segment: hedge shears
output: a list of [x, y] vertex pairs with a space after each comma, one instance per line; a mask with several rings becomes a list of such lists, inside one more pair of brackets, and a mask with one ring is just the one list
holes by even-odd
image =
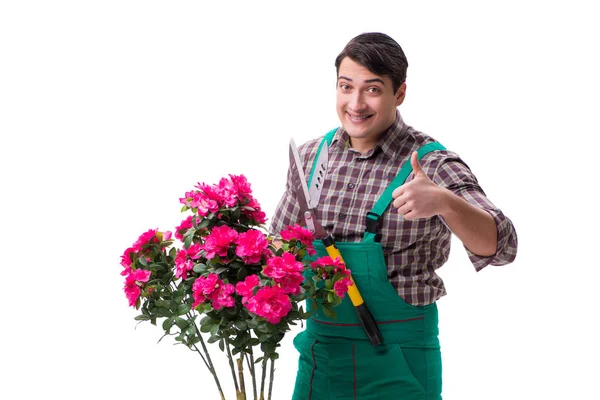
[[[323, 243], [329, 256], [333, 259], [337, 258], [344, 264], [343, 257], [336, 246], [334, 237], [317, 221], [315, 210], [319, 202], [323, 185], [327, 171], [328, 159], [327, 147], [322, 148], [315, 163], [315, 168], [309, 188], [306, 180], [300, 155], [293, 139], [290, 139], [289, 154], [292, 177], [292, 187], [301, 210], [307, 228], [315, 237]], [[349, 298], [354, 306], [361, 324], [373, 346], [383, 343], [383, 339], [376, 322], [362, 297], [356, 284], [350, 275], [353, 284], [348, 289]]]

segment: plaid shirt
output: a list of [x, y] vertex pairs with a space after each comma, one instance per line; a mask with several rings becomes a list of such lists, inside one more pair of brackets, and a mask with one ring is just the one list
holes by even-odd
[[[349, 137], [342, 127], [338, 129], [329, 148], [329, 163], [325, 182], [316, 214], [318, 221], [332, 233], [337, 241], [357, 242], [362, 240], [366, 223], [366, 216], [405, 162], [410, 162], [410, 155], [420, 147], [435, 140], [405, 124], [397, 111], [395, 123], [383, 134], [375, 148], [362, 155], [349, 146]], [[386, 257], [389, 280], [403, 300], [412, 305], [426, 305], [434, 302], [446, 293], [443, 281], [435, 272], [448, 260], [451, 242], [451, 231], [440, 216], [407, 221], [390, 205], [382, 217], [380, 225], [381, 243]], [[495, 255], [486, 257], [476, 255], [465, 248], [474, 267], [478, 271], [489, 265], [505, 265], [515, 260], [517, 249], [517, 236], [512, 222], [489, 201], [468, 166], [452, 151], [434, 151], [423, 157], [419, 163], [432, 181], [491, 214], [497, 226], [497, 251]], [[286, 190], [278, 206], [271, 224], [270, 231], [276, 233], [298, 221], [302, 215], [291, 187], [291, 174], [288, 170]], [[322, 137], [301, 145], [299, 149], [307, 179], [321, 141]], [[414, 178], [411, 172], [406, 182]]]

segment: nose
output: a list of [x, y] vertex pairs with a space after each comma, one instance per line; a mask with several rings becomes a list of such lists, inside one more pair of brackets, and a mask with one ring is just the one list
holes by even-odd
[[351, 111], [358, 113], [365, 110], [367, 107], [367, 105], [364, 98], [364, 94], [360, 91], [355, 91], [355, 92], [351, 94], [351, 98], [349, 100], [348, 105]]

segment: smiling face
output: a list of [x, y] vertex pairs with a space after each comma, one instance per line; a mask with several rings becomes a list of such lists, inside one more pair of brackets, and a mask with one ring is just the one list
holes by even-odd
[[337, 87], [337, 98], [336, 105], [338, 116], [342, 125], [350, 137], [351, 147], [362, 153], [374, 148], [382, 133], [392, 125], [395, 119], [396, 109], [404, 100], [406, 89], [406, 83], [402, 84], [394, 94], [392, 80], [387, 76], [380, 76], [373, 73], [363, 66], [347, 57], [342, 60], [338, 70]]

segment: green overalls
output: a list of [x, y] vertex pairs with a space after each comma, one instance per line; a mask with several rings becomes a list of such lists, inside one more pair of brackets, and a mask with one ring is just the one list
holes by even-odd
[[[385, 258], [376, 233], [377, 221], [392, 201], [391, 192], [404, 182], [412, 169], [408, 160], [398, 175], [382, 195], [373, 209], [367, 216], [367, 228], [362, 242], [338, 242], [337, 245], [364, 299], [376, 321], [384, 339], [383, 344], [376, 346], [372, 345], [365, 334], [352, 304], [347, 295], [339, 306], [335, 307], [336, 320], [326, 317], [320, 308], [315, 309], [311, 318], [307, 320], [306, 329], [294, 338], [294, 344], [300, 355], [293, 400], [441, 400], [441, 356], [438, 338], [438, 322], [437, 307], [435, 303], [423, 307], [411, 305], [402, 300], [388, 280]], [[430, 151], [445, 149], [438, 143], [431, 143], [419, 149], [419, 159]], [[314, 242], [318, 257], [327, 255], [325, 248], [319, 240]], [[330, 143], [335, 130], [327, 135], [321, 144], [321, 151], [325, 142]]]

